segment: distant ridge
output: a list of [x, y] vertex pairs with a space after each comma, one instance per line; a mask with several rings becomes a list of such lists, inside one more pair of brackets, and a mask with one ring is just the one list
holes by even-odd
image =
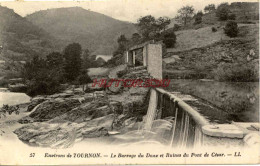
[[94, 54], [111, 54], [117, 46], [117, 38], [120, 34], [124, 34], [129, 37], [136, 32], [135, 26], [131, 23], [117, 20], [106, 15], [84, 9], [80, 7], [72, 7], [68, 8], [60, 8], [44, 10], [36, 12], [25, 17], [29, 20], [34, 24], [40, 27], [52, 35], [56, 38], [62, 41], [62, 45], [64, 46], [72, 42], [77, 42], [81, 44], [84, 49], [88, 49]]
[[47, 53], [56, 49], [55, 43], [56, 43], [54, 38], [42, 29], [34, 25], [26, 19], [17, 14], [11, 9], [4, 7], [0, 6], [0, 45], [4, 48], [1, 52], [1, 58], [6, 58], [14, 60], [26, 60], [30, 59], [34, 55], [46, 55]]

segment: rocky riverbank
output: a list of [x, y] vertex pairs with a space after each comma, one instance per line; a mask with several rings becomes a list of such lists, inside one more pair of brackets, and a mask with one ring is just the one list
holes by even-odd
[[[79, 89], [74, 89], [68, 88], [62, 93], [46, 96], [38, 96], [32, 99], [27, 108], [28, 115], [20, 119], [18, 123], [26, 124], [14, 131], [20, 140], [30, 145], [45, 147], [66, 148], [71, 146], [76, 142], [81, 141], [87, 138], [108, 137], [117, 133], [123, 134], [132, 130], [138, 130], [146, 113], [148, 105], [148, 96], [149, 88], [132, 87], [130, 88], [119, 86], [116, 91], [114, 88], [109, 88], [105, 90], [97, 91], [86, 93]], [[120, 74], [120, 78], [151, 78], [147, 72], [143, 67], [134, 69], [131, 70], [121, 66], [121, 69], [116, 68], [111, 72], [115, 71], [126, 74]], [[108, 77], [118, 77], [117, 75], [113, 74]]]

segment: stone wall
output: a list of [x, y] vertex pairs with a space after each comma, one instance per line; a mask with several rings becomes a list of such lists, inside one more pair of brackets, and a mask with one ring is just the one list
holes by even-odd
[[151, 76], [157, 79], [162, 79], [162, 48], [161, 44], [150, 44], [148, 45], [147, 46], [147, 56], [148, 54], [147, 61], [147, 69]]

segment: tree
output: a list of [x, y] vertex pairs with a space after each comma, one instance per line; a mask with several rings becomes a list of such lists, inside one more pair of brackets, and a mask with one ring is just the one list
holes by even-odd
[[232, 37], [236, 37], [238, 34], [238, 26], [236, 22], [232, 21], [228, 21], [225, 26], [224, 31], [226, 35], [232, 38]]
[[178, 15], [177, 13], [176, 19], [180, 21], [184, 24], [184, 27], [187, 23], [188, 22], [189, 22], [194, 14], [194, 10], [193, 6], [187, 6], [189, 5], [185, 6], [178, 10]]
[[228, 14], [228, 19], [231, 20], [236, 20], [236, 15], [234, 14], [230, 14], [229, 16]]
[[22, 76], [27, 86], [27, 94], [31, 96], [33, 96], [41, 94], [52, 94], [60, 90], [60, 77], [62, 77], [61, 73], [57, 70], [54, 68], [50, 68], [48, 64], [45, 60], [38, 57], [39, 56], [34, 56], [32, 60], [24, 65], [22, 72]]
[[126, 37], [124, 36], [126, 35], [120, 35], [117, 40], [118, 44], [118, 48], [117, 49], [113, 54], [114, 56], [119, 54], [123, 54], [124, 52], [125, 51], [126, 51], [128, 45], [128, 41]]
[[126, 46], [126, 45], [128, 41], [124, 34], [122, 36], [121, 34], [117, 40], [118, 44], [121, 45]]
[[147, 40], [151, 38], [153, 34], [156, 34], [157, 30], [158, 30], [156, 22], [156, 20], [153, 16], [149, 15], [142, 17], [138, 19], [137, 24], [138, 29], [144, 40]]
[[203, 15], [202, 11], [199, 11], [195, 16], [195, 20], [194, 24], [198, 24], [202, 23], [202, 17]]
[[135, 34], [132, 34], [131, 40], [133, 44], [139, 43], [141, 39], [141, 36], [137, 33], [133, 33]]
[[205, 13], [209, 13], [215, 10], [215, 5], [214, 4], [210, 4], [206, 6], [205, 5], [204, 11]]
[[176, 36], [173, 30], [169, 31], [166, 31], [163, 36], [163, 43], [165, 44], [166, 48], [170, 48], [174, 47], [174, 46], [176, 42]]
[[82, 89], [84, 92], [85, 88], [84, 90], [85, 84], [90, 83], [91, 83], [92, 80], [91, 79], [85, 70], [84, 69], [80, 75], [79, 74], [78, 81], [81, 86], [82, 84]]
[[162, 29], [164, 32], [167, 27], [171, 22], [171, 20], [167, 17], [159, 17], [156, 21], [156, 23], [158, 27], [159, 30], [161, 31]]
[[48, 53], [46, 61], [48, 66], [48, 67], [53, 68], [60, 68], [62, 67], [64, 62], [63, 55], [61, 53], [57, 52], [53, 52], [49, 54]]
[[64, 59], [62, 54], [58, 52], [55, 52], [48, 54], [46, 59], [46, 63], [47, 67], [48, 68], [50, 72], [58, 73], [60, 73], [56, 76], [58, 81], [61, 82], [64, 80]]
[[64, 51], [65, 64], [64, 68], [65, 72], [65, 77], [68, 81], [72, 81], [76, 79], [80, 73], [81, 65], [81, 56], [80, 58], [81, 52], [81, 45], [77, 43], [73, 43], [66, 46], [66, 47]]
[[219, 5], [216, 11], [216, 15], [220, 21], [224, 21], [227, 20], [230, 12], [228, 3], [223, 3]]

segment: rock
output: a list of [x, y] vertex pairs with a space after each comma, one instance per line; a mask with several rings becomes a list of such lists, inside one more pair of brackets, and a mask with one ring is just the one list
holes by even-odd
[[131, 87], [129, 90], [130, 94], [133, 95], [146, 95], [148, 93], [149, 89], [148, 87]]
[[65, 148], [69, 147], [74, 144], [75, 140], [82, 139], [82, 134], [77, 133], [79, 132], [77, 131], [81, 129], [83, 125], [79, 125], [74, 123], [65, 123], [61, 125], [57, 123], [58, 124], [40, 123], [35, 123], [33, 124], [27, 125], [14, 131], [15, 134], [17, 134], [18, 138], [23, 141], [29, 144], [34, 145], [45, 147], [60, 148]]
[[82, 132], [83, 137], [86, 138], [94, 138], [99, 137], [106, 136], [110, 135], [108, 134], [108, 130], [106, 128], [102, 127], [94, 127], [92, 128], [88, 128]]
[[34, 119], [27, 116], [25, 117], [21, 118], [23, 119], [18, 120], [19, 123], [24, 124], [31, 123], [35, 120]]
[[83, 122], [87, 122], [93, 119], [98, 118], [105, 116], [106, 116], [112, 113], [117, 113], [115, 114], [122, 112], [122, 106], [120, 103], [116, 102], [112, 102], [110, 103], [99, 100], [100, 101], [95, 101], [83, 104], [78, 107], [75, 108], [70, 111], [69, 111], [62, 115], [58, 116], [54, 119], [51, 121], [54, 122], [69, 121], [79, 123]]
[[18, 138], [28, 144], [40, 146], [44, 147], [59, 148], [66, 148], [72, 146], [76, 141], [80, 141], [84, 138], [92, 138], [104, 136], [108, 136], [108, 130], [111, 130], [115, 115], [111, 114], [106, 116], [94, 119], [87, 122], [81, 123], [73, 123], [69, 122], [59, 123], [50, 123], [48, 122], [34, 123], [27, 125], [15, 130], [14, 133], [17, 134]]
[[29, 117], [34, 119], [35, 122], [46, 121], [54, 118], [72, 110], [74, 108], [80, 105], [81, 104], [78, 99], [69, 98], [67, 99], [57, 98], [54, 100], [47, 101], [43, 103], [33, 112], [29, 115]]
[[120, 93], [121, 92], [122, 92], [123, 87], [123, 83], [121, 80], [119, 83], [115, 81], [115, 82], [112, 83], [110, 87], [108, 87], [108, 90], [113, 93], [116, 94]]
[[27, 88], [28, 87], [24, 84], [20, 83], [15, 83], [17, 84], [10, 84], [8, 85], [8, 89], [13, 92], [26, 92]]
[[29, 105], [28, 104], [27, 112], [31, 112], [37, 105], [47, 100], [46, 98], [39, 98], [37, 99], [33, 99]]
[[48, 97], [53, 98], [67, 98], [73, 96], [73, 94], [63, 93], [59, 93], [57, 94], [56, 94], [48, 96]]

